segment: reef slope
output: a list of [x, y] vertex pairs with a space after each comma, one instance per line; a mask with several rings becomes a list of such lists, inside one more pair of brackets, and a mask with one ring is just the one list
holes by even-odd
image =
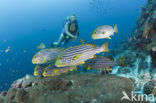
[[[123, 103], [121, 102], [120, 102], [123, 95], [122, 92], [124, 91], [128, 94], [135, 90], [133, 84], [130, 79], [125, 78], [116, 76], [114, 75], [105, 75], [95, 74], [89, 73], [91, 74], [85, 74], [79, 73], [77, 74], [72, 74], [56, 77], [46, 78], [32, 77], [31, 80], [31, 85], [28, 86], [24, 88], [10, 88], [5, 97], [1, 96], [0, 101], [0, 103]], [[125, 103], [130, 103], [128, 102], [122, 102]]]

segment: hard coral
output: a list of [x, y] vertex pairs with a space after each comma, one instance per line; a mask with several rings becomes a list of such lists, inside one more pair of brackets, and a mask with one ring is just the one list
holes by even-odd
[[72, 85], [72, 82], [70, 81], [66, 81], [62, 79], [63, 80], [56, 80], [50, 79], [52, 80], [47, 80], [42, 82], [43, 85], [48, 85], [48, 88], [51, 90], [59, 90], [64, 91], [68, 89], [68, 87]]
[[155, 85], [152, 81], [148, 81], [147, 84], [146, 82], [143, 88], [144, 95], [145, 94], [152, 94], [153, 91], [155, 87]]
[[17, 80], [13, 82], [13, 85], [12, 83], [11, 87], [16, 88], [26, 88], [32, 86], [33, 76], [29, 75], [26, 75], [25, 77]]

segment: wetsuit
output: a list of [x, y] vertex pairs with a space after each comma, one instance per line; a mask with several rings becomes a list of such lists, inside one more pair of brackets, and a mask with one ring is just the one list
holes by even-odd
[[[72, 37], [80, 35], [79, 34], [78, 29], [78, 25], [76, 21], [75, 22], [71, 22], [69, 19], [67, 22], [66, 20], [66, 23], [61, 33], [61, 35], [58, 42], [53, 42], [51, 46], [51, 47], [55, 47], [56, 45], [56, 47], [60, 45], [61, 43], [63, 46], [67, 44], [71, 38], [74, 39]], [[68, 27], [68, 31], [67, 29]]]
[[[68, 25], [68, 32], [70, 32], [73, 36], [77, 36], [78, 29], [78, 25], [76, 21], [75, 22], [67, 21], [67, 24], [64, 25]], [[66, 45], [70, 39], [72, 37], [69, 37], [66, 33], [66, 28], [64, 27], [62, 31], [63, 36], [64, 34], [64, 39], [62, 41], [64, 46], [65, 45]], [[75, 26], [73, 30], [72, 27], [72, 26]]]

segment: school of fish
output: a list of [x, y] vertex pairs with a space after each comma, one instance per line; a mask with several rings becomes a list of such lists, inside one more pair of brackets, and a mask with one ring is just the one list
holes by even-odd
[[[110, 74], [112, 70], [112, 67], [119, 64], [109, 57], [103, 56], [98, 56], [96, 55], [101, 53], [108, 52], [109, 52], [109, 48], [108, 47], [109, 43], [107, 42], [105, 43], [101, 46], [95, 45], [97, 44], [86, 43], [86, 41], [82, 39], [80, 39], [80, 41], [81, 45], [73, 46], [69, 47], [65, 49], [57, 48], [53, 48], [45, 49], [45, 46], [42, 42], [38, 47], [37, 45], [37, 49], [41, 49], [40, 51], [35, 54], [32, 60], [32, 63], [37, 65], [36, 66], [34, 70], [34, 75], [37, 76], [42, 76], [46, 77], [55, 76], [70, 72], [71, 71], [76, 71], [79, 67], [83, 67], [87, 69], [88, 70], [96, 70], [101, 71], [105, 74]], [[118, 33], [117, 25], [115, 23], [114, 29], [112, 26], [106, 25], [101, 26], [95, 29], [92, 35], [92, 39], [103, 39], [108, 38], [106, 39], [111, 39], [110, 35], [111, 36], [114, 35], [114, 32]]]

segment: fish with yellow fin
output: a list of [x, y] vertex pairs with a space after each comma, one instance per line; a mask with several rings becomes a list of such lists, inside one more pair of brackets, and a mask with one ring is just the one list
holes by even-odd
[[95, 29], [92, 35], [92, 39], [105, 39], [103, 38], [111, 39], [110, 35], [111, 36], [114, 35], [114, 32], [118, 33], [118, 29], [116, 23], [114, 27], [114, 29], [112, 26], [108, 25], [99, 26], [99, 27]]
[[42, 64], [40, 65], [36, 65], [35, 69], [34, 70], [34, 75], [37, 76], [42, 76], [42, 74], [44, 70], [48, 65], [49, 64]]
[[59, 67], [72, 66], [77, 65], [75, 66], [82, 64], [84, 64], [86, 60], [93, 58], [94, 58], [95, 54], [103, 52], [109, 52], [108, 46], [108, 42], [107, 42], [100, 47], [95, 44], [87, 44], [76, 46], [70, 47], [64, 50], [64, 52], [60, 55], [58, 57], [55, 63], [56, 66]]
[[39, 49], [44, 49], [46, 47], [44, 43], [39, 44], [36, 48]]
[[122, 56], [124, 57], [121, 57], [117, 60], [119, 61], [119, 65], [125, 67], [126, 66], [125, 62], [126, 58], [126, 56]]
[[60, 48], [48, 48], [50, 49], [45, 49], [41, 50], [35, 54], [32, 60], [32, 63], [35, 64], [44, 64], [48, 63], [55, 62], [56, 58], [57, 60], [58, 55], [60, 55], [62, 51]]
[[84, 45], [86, 44], [86, 40], [85, 40], [81, 38], [80, 41], [81, 44]]
[[64, 73], [68, 73], [66, 72], [77, 70], [76, 66], [67, 67], [63, 67], [59, 68], [54, 65], [55, 64], [51, 64], [47, 67], [46, 67], [43, 73], [43, 76], [45, 77], [56, 76]]
[[113, 60], [113, 58], [104, 56], [95, 56], [95, 58], [87, 60], [83, 66], [85, 68], [88, 70], [92, 70], [90, 69], [94, 70], [98, 70], [101, 71], [105, 74], [107, 74], [111, 73], [112, 69], [112, 67], [117, 65], [118, 63]]

